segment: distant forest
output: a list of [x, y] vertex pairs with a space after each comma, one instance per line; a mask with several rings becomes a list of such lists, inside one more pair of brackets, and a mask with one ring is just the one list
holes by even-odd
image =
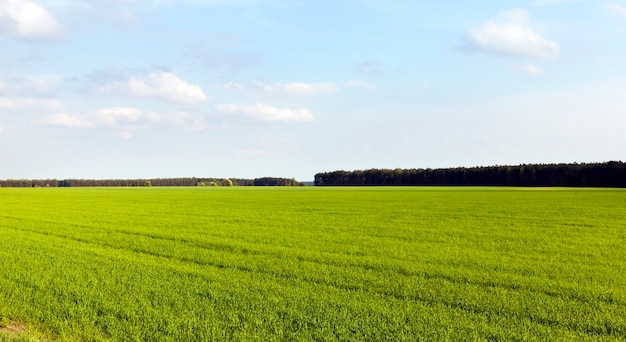
[[18, 180], [0, 180], [0, 186], [5, 187], [107, 187], [152, 186], [300, 186], [304, 184], [295, 180], [295, 179], [268, 177], [252, 179], [224, 178], [200, 178], [192, 177], [190, 178], [168, 178], [146, 179], [107, 179], [103, 180], [85, 179], [69, 179], [59, 180], [55, 179], [35, 180], [22, 179]]
[[468, 185], [479, 186], [554, 186], [577, 187], [626, 187], [626, 163], [618, 161], [600, 163], [546, 164], [527, 164], [516, 166], [498, 166], [463, 168], [419, 169], [378, 169], [316, 173], [314, 182], [316, 186], [401, 186], [405, 185], [462, 186]]
[[[319, 186], [423, 186], [427, 185], [438, 186], [559, 186], [572, 187], [617, 187], [626, 188], [626, 163], [618, 161], [599, 163], [545, 164], [526, 164], [515, 166], [464, 167], [432, 169], [378, 169], [324, 172], [315, 175], [314, 185]], [[0, 187], [121, 187], [144, 186], [302, 186], [306, 184], [293, 178], [266, 177], [253, 179], [225, 178], [189, 178], [122, 179], [41, 179], [37, 180], [23, 179], [0, 180]]]

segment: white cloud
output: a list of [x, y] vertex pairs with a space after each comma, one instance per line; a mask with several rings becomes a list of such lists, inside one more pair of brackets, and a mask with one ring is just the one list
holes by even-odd
[[228, 105], [218, 105], [216, 108], [218, 112], [226, 114], [237, 114], [246, 117], [263, 121], [313, 121], [313, 116], [309, 110], [305, 108], [299, 109], [279, 108], [258, 103], [246, 106]]
[[147, 112], [140, 109], [129, 107], [112, 107], [101, 109], [95, 112], [91, 112], [86, 114], [75, 114], [59, 113], [46, 116], [35, 123], [46, 125], [68, 127], [75, 128], [86, 128], [103, 127], [117, 129], [135, 127], [145, 123], [154, 122], [159, 121], [159, 116], [152, 112]]
[[349, 80], [351, 81], [347, 81], [344, 83], [344, 87], [349, 88], [359, 88], [371, 90], [376, 90], [377, 88], [376, 84], [371, 82], [362, 81], [356, 80]]
[[91, 128], [95, 126], [94, 123], [83, 117], [79, 116], [62, 113], [51, 115], [45, 117], [41, 120], [37, 121], [38, 125], [39, 124], [54, 126], [58, 126], [74, 128]]
[[552, 60], [558, 58], [560, 50], [558, 43], [547, 39], [537, 32], [530, 22], [530, 18], [528, 14], [525, 10], [517, 9], [501, 12], [496, 19], [484, 22], [480, 27], [470, 30], [467, 34], [467, 38], [471, 48], [488, 53], [502, 56], [519, 57], [528, 57], [536, 59]]
[[3, 79], [0, 79], [0, 95], [9, 96], [40, 97], [44, 97], [52, 93], [52, 89], [57, 82], [54, 78], [48, 77], [27, 77], [22, 76], [18, 77], [11, 77]]
[[266, 92], [283, 92], [288, 94], [307, 95], [330, 93], [336, 92], [338, 88], [335, 84], [330, 82], [314, 83], [292, 82], [294, 83], [276, 83], [254, 82], [253, 85], [256, 88]]
[[26, 40], [51, 40], [59, 38], [63, 34], [64, 30], [63, 26], [44, 8], [33, 2], [25, 0], [0, 0], [0, 35]]
[[18, 106], [15, 100], [8, 98], [4, 97], [0, 97], [0, 110], [15, 110]]
[[42, 119], [34, 122], [36, 124], [82, 129], [91, 128], [102, 128], [112, 130], [114, 135], [122, 139], [129, 139], [133, 137], [135, 131], [150, 124], [161, 121], [160, 116], [156, 113], [130, 107], [110, 107], [83, 114], [75, 114], [59, 113], [46, 116]]
[[224, 89], [238, 91], [245, 91], [249, 89], [259, 90], [268, 93], [283, 93], [293, 95], [308, 95], [325, 94], [337, 92], [339, 88], [335, 83], [329, 82], [308, 83], [302, 82], [292, 82], [288, 83], [255, 81], [248, 84], [230, 81], [231, 82], [216, 83], [215, 86]]
[[43, 98], [17, 97], [0, 97], [0, 110], [25, 110], [29, 109], [50, 110], [57, 110], [65, 108], [61, 101], [55, 99]]
[[279, 87], [283, 89], [286, 92], [292, 94], [308, 94], [327, 93], [331, 93], [337, 91], [337, 86], [333, 83], [314, 83], [310, 84], [297, 82], [293, 83], [280, 84]]
[[134, 132], [141, 128], [149, 127], [153, 124], [160, 123], [184, 128], [190, 130], [199, 130], [205, 128], [204, 118], [184, 112], [175, 112], [161, 115], [154, 112], [144, 110], [132, 107], [110, 107], [83, 114], [75, 114], [59, 113], [46, 116], [43, 119], [33, 122], [37, 124], [81, 129], [90, 128], [100, 128], [112, 130], [117, 137], [124, 139], [128, 139], [134, 136]]
[[99, 110], [94, 114], [98, 124], [108, 127], [113, 128], [131, 127], [150, 122], [155, 122], [159, 121], [159, 117], [156, 113], [144, 111], [140, 109], [129, 107], [112, 107]]
[[173, 73], [165, 72], [156, 72], [150, 74], [145, 77], [132, 77], [124, 82], [114, 82], [101, 87], [97, 90], [101, 93], [108, 94], [128, 95], [154, 98], [167, 101], [185, 104], [192, 104], [202, 102], [209, 99], [200, 86], [191, 84], [183, 80]]
[[228, 82], [217, 83], [213, 83], [212, 85], [218, 88], [234, 91], [239, 91], [241, 92], [246, 90], [246, 86], [244, 84], [232, 81], [228, 81]]
[[620, 5], [615, 3], [611, 3], [607, 4], [608, 9], [614, 14], [620, 16], [624, 18], [626, 18], [626, 7]]

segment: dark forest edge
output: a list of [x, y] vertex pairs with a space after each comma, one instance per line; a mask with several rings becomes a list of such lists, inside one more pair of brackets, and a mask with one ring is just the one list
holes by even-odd
[[626, 163], [619, 161], [612, 161], [600, 163], [540, 164], [526, 164], [515, 166], [464, 167], [432, 169], [378, 169], [347, 171], [343, 170], [316, 174], [314, 184], [318, 186], [481, 186], [534, 186], [593, 187], [626, 187]]
[[62, 180], [50, 179], [31, 180], [27, 179], [13, 180], [0, 180], [0, 187], [124, 187], [147, 186], [301, 186], [305, 184], [292, 178], [285, 178], [267, 177], [251, 179], [227, 178], [201, 178], [191, 177], [189, 178], [167, 178], [145, 179], [104, 179], [100, 180], [92, 179], [66, 179]]

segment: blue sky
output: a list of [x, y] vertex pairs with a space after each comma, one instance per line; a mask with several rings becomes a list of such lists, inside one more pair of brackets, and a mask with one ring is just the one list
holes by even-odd
[[626, 158], [626, 1], [549, 0], [509, 1], [239, 0], [0, 0], [0, 178], [53, 178], [254, 177], [275, 176], [311, 180], [316, 172], [376, 168], [424, 168], [568, 162], [599, 162]]

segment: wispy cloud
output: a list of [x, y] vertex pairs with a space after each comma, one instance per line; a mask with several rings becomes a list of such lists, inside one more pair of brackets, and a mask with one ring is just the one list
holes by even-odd
[[[103, 21], [111, 23], [117, 26], [122, 26], [131, 27], [139, 24], [143, 21], [137, 13], [137, 9], [132, 6], [131, 2], [109, 1], [91, 1], [75, 2], [69, 5], [66, 10], [69, 15], [76, 21], [86, 26], [98, 21]], [[140, 3], [138, 0], [136, 3]]]
[[375, 90], [377, 89], [377, 85], [375, 83], [363, 81], [355, 80], [351, 80], [344, 82], [344, 87], [349, 88], [358, 88], [370, 90]]
[[486, 21], [476, 28], [469, 30], [467, 34], [468, 49], [501, 56], [516, 57], [523, 57], [536, 59], [549, 60], [558, 59], [560, 51], [559, 44], [544, 37], [536, 31], [531, 22], [529, 14], [525, 10], [517, 9], [501, 12], [495, 19]]
[[58, 114], [49, 115], [38, 121], [36, 123], [44, 125], [53, 126], [57, 126], [73, 128], [90, 128], [95, 127], [95, 124], [89, 120], [81, 116], [67, 114], [65, 113], [56, 113]]
[[377, 60], [368, 60], [370, 61], [360, 62], [362, 63], [357, 63], [353, 66], [354, 70], [359, 72], [366, 73], [381, 73], [385, 72], [385, 69], [382, 62]]
[[64, 33], [64, 27], [43, 7], [33, 2], [25, 0], [0, 0], [0, 36], [4, 36], [27, 41], [46, 41], [59, 39]]
[[203, 102], [209, 99], [200, 86], [192, 84], [169, 72], [155, 72], [143, 77], [131, 77], [124, 81], [117, 81], [103, 85], [98, 88], [98, 92], [104, 94], [111, 94], [153, 98], [166, 101], [184, 104], [191, 104]]
[[583, 0], [536, 0], [531, 3], [532, 6], [540, 6], [551, 5], [562, 4], [578, 2], [583, 2]]
[[111, 132], [117, 137], [123, 139], [129, 139], [133, 137], [136, 131], [149, 125], [161, 121], [161, 117], [156, 113], [149, 111], [145, 111], [138, 108], [128, 107], [107, 107], [96, 111], [80, 114], [58, 113], [45, 116], [41, 119], [33, 122], [36, 124], [77, 129], [104, 129]]
[[33, 109], [38, 110], [58, 110], [64, 108], [64, 104], [60, 101], [56, 99], [46, 98], [22, 97], [0, 97], [0, 110], [7, 110], [16, 111]]
[[368, 61], [358, 62], [353, 64], [352, 67], [353, 70], [360, 73], [371, 74], [378, 74], [401, 73], [406, 73], [402, 68], [392, 67], [385, 65], [382, 61], [378, 60], [366, 60]]
[[203, 116], [191, 114], [186, 112], [176, 111], [168, 113], [157, 113], [152, 111], [148, 111], [133, 107], [108, 107], [94, 111], [78, 114], [73, 114], [62, 112], [45, 116], [42, 119], [32, 122], [39, 125], [53, 126], [77, 129], [102, 129], [110, 131], [116, 136], [124, 139], [128, 139], [133, 137], [138, 130], [150, 128], [160, 124], [170, 127], [177, 127], [193, 131], [203, 129], [207, 127]]
[[185, 112], [177, 111], [161, 117], [161, 121], [166, 122], [166, 123], [192, 131], [203, 130], [207, 125], [204, 119], [204, 117], [195, 115]]
[[246, 51], [229, 45], [231, 44], [222, 42], [218, 48], [210, 49], [193, 44], [185, 54], [186, 58], [190, 59], [192, 63], [201, 65], [210, 69], [217, 69], [238, 70], [243, 69], [257, 65], [264, 58], [263, 54], [253, 51]]
[[275, 107], [259, 103], [241, 106], [230, 104], [224, 104], [216, 106], [216, 110], [220, 113], [225, 114], [229, 114], [240, 115], [252, 119], [263, 121], [313, 121], [313, 116], [309, 110], [305, 108], [296, 109]]
[[370, 90], [377, 90], [377, 85], [371, 82], [356, 80], [350, 80], [339, 84], [332, 82], [314, 82], [310, 83], [304, 82], [273, 82], [255, 81], [248, 83], [244, 83], [232, 81], [212, 84], [215, 86], [222, 89], [237, 91], [244, 91], [255, 90], [267, 93], [279, 93], [293, 95], [311, 95], [328, 94], [338, 92], [343, 88], [358, 88]]
[[159, 116], [155, 113], [142, 110], [137, 108], [129, 107], [112, 107], [99, 110], [95, 113], [95, 117], [98, 123], [107, 127], [114, 128], [125, 128], [137, 126], [147, 122], [154, 122], [159, 121]]
[[626, 7], [615, 3], [609, 3], [608, 2], [607, 7], [613, 14], [623, 17], [621, 18], [626, 18]]
[[222, 89], [238, 91], [260, 91], [266, 93], [272, 93], [294, 95], [310, 95], [327, 94], [337, 92], [340, 88], [336, 83], [330, 82], [315, 82], [311, 83], [303, 82], [277, 82], [255, 81], [247, 83], [228, 81], [229, 82], [216, 83], [212, 85]]
[[0, 79], [0, 96], [15, 96], [38, 97], [44, 97], [51, 94], [54, 83], [49, 80], [38, 78], [20, 76], [18, 77], [13, 77], [2, 79]]
[[281, 92], [289, 94], [302, 95], [309, 95], [331, 93], [335, 92], [339, 89], [336, 84], [330, 82], [314, 83], [295, 82], [291, 83], [276, 83], [254, 82], [252, 86], [266, 92]]

